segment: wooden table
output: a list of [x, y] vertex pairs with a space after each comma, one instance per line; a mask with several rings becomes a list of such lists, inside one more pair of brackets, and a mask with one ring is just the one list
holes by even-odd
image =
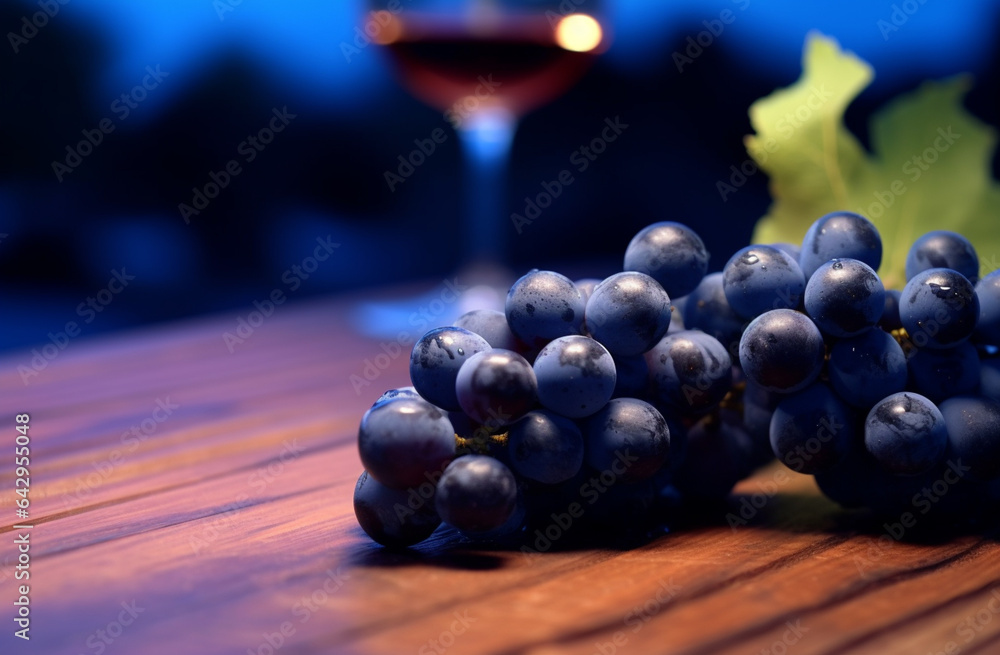
[[[71, 343], [25, 386], [16, 367], [30, 364], [31, 353], [8, 355], [0, 364], [4, 465], [0, 468], [2, 652], [133, 655], [384, 653], [601, 653], [1000, 653], [1000, 547], [987, 535], [959, 536], [931, 545], [905, 543], [873, 531], [860, 531], [804, 477], [790, 475], [745, 526], [729, 527], [720, 513], [704, 526], [674, 532], [631, 550], [585, 549], [528, 557], [516, 551], [477, 551], [436, 537], [411, 554], [388, 554], [366, 537], [355, 522], [350, 498], [360, 467], [355, 442], [359, 416], [383, 389], [407, 384], [406, 356], [379, 358], [376, 379], [357, 393], [352, 382], [383, 350], [379, 341], [358, 336], [349, 323], [350, 298], [281, 306], [230, 352], [223, 333], [236, 334], [237, 315], [226, 315]], [[30, 413], [31, 463], [30, 530], [16, 530], [13, 461], [15, 413]], [[30, 643], [14, 637], [16, 536], [28, 532], [30, 543]], [[776, 469], [764, 469], [738, 487], [731, 508], [755, 493], [773, 492]]]

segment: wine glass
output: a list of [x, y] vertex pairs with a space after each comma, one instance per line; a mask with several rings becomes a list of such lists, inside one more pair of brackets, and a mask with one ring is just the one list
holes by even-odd
[[[513, 228], [504, 203], [504, 187], [512, 140], [520, 116], [559, 97], [582, 77], [597, 55], [609, 46], [599, 19], [599, 0], [367, 0], [366, 32], [391, 55], [403, 85], [417, 98], [443, 112], [444, 119], [454, 127], [460, 139], [466, 165], [463, 266], [466, 277], [498, 285], [499, 280], [511, 282], [503, 266], [507, 237]], [[456, 312], [499, 302], [501, 311], [503, 294], [489, 293], [480, 288], [473, 295], [474, 302], [456, 303]], [[395, 334], [395, 321], [383, 311], [361, 321], [366, 328], [381, 324], [387, 334]]]

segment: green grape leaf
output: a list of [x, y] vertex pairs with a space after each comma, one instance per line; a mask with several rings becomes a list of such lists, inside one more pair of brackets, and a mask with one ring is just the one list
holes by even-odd
[[812, 221], [833, 210], [857, 211], [872, 220], [881, 233], [884, 251], [880, 274], [888, 288], [902, 288], [906, 255], [914, 240], [930, 230], [947, 229], [961, 233], [973, 243], [980, 257], [982, 275], [1000, 266], [1000, 185], [991, 177], [990, 166], [997, 139], [995, 131], [965, 111], [961, 102], [971, 83], [966, 75], [943, 81], [926, 82], [914, 92], [899, 96], [871, 118], [871, 153], [843, 125], [845, 107], [872, 81], [872, 67], [851, 53], [842, 51], [834, 40], [812, 33], [807, 40], [803, 56], [803, 73], [797, 82], [755, 102], [748, 111], [755, 134], [745, 137], [748, 153], [768, 175], [772, 202], [768, 212], [755, 226], [753, 243], [800, 242]]

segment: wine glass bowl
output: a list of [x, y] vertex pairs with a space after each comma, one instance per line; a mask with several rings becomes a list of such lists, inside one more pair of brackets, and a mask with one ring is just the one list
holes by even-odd
[[580, 13], [564, 15], [547, 12], [519, 10], [504, 13], [495, 3], [471, 3], [465, 12], [402, 11], [394, 13], [384, 9], [373, 12], [372, 20], [383, 26], [374, 40], [391, 53], [404, 86], [418, 99], [446, 113], [446, 117], [458, 129], [479, 111], [501, 108], [517, 118], [559, 97], [582, 77], [596, 55], [607, 46], [600, 23], [591, 15]]

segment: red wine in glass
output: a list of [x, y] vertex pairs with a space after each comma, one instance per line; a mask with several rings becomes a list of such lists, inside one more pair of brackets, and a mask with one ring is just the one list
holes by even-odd
[[392, 53], [404, 83], [414, 96], [454, 117], [461, 118], [481, 109], [500, 107], [518, 117], [557, 98], [578, 81], [596, 56], [601, 37], [599, 24], [590, 17], [576, 15], [567, 23], [562, 17], [554, 21], [551, 15], [529, 13], [498, 16], [488, 23], [448, 20], [416, 14], [379, 17], [389, 21], [378, 39]]

